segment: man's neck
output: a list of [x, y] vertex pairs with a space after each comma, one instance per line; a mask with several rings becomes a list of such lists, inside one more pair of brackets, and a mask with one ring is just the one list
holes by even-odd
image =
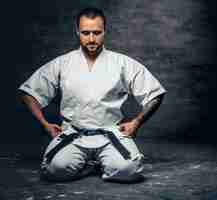
[[88, 64], [89, 68], [91, 69], [93, 66], [97, 58], [102, 51], [104, 49], [102, 48], [100, 49], [99, 50], [99, 51], [94, 54], [91, 54], [87, 52], [83, 49], [82, 48], [82, 52], [83, 52]]

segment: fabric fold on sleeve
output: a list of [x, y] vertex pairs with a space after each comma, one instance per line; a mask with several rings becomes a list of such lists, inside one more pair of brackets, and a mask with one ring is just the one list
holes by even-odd
[[18, 89], [25, 92], [30, 95], [34, 97], [40, 104], [42, 108], [47, 106], [57, 93], [57, 89], [59, 85], [59, 60], [55, 59], [56, 60], [51, 61], [48, 63], [39, 68], [36, 72], [32, 74], [32, 76], [23, 83]]
[[126, 66], [126, 75], [128, 84], [129, 92], [129, 93], [133, 95], [138, 103], [143, 107], [145, 107], [148, 103], [149, 102], [156, 97], [165, 93], [167, 93], [165, 89], [160, 83], [150, 72], [147, 68], [138, 62], [132, 59], [129, 59], [128, 63]]

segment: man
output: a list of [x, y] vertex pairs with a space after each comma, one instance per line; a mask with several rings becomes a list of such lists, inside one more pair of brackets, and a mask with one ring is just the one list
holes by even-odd
[[[133, 140], [139, 127], [154, 113], [161, 103], [165, 90], [160, 84], [143, 65], [125, 55], [105, 49], [104, 44], [104, 38], [106, 31], [106, 19], [102, 11], [96, 8], [88, 8], [81, 11], [78, 15], [76, 24], [77, 34], [80, 40], [80, 49], [72, 51], [49, 62], [37, 70], [19, 89], [23, 91], [22, 99], [33, 114], [53, 138], [45, 152], [42, 164], [42, 176], [52, 180], [72, 180], [83, 176], [89, 173], [95, 163], [100, 167], [103, 180], [124, 182], [135, 181], [141, 178], [141, 174], [143, 169], [143, 156], [139, 151]], [[58, 88], [60, 88], [62, 96], [61, 103], [61, 116], [63, 121], [61, 126], [48, 122], [43, 115], [42, 108], [48, 105], [51, 100], [55, 95]], [[141, 112], [132, 120], [123, 122], [123, 116], [121, 112], [121, 107], [127, 98], [129, 94], [133, 95], [143, 108]]]

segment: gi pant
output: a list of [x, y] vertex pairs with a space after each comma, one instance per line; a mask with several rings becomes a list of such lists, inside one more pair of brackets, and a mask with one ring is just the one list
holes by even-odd
[[[99, 147], [89, 147], [87, 148], [77, 142], [76, 139], [58, 151], [51, 161], [47, 163], [46, 157], [46, 153], [48, 152], [59, 143], [61, 139], [58, 135], [51, 142], [46, 149], [41, 167], [43, 176], [50, 180], [61, 181], [72, 180], [80, 178], [92, 172], [94, 168], [95, 162], [100, 167], [103, 180], [113, 181], [128, 182], [135, 181], [141, 178], [141, 174], [143, 170], [144, 158], [142, 154], [139, 151], [135, 143], [132, 138], [128, 137], [119, 137], [120, 141], [127, 149], [131, 153], [130, 159], [124, 159], [120, 153], [109, 141], [103, 145]], [[101, 136], [81, 136], [81, 139], [92, 139], [97, 140]], [[84, 137], [90, 137], [88, 138], [82, 138]]]

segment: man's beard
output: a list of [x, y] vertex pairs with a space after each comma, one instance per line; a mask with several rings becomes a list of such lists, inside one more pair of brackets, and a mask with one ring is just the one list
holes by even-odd
[[87, 55], [92, 56], [96, 56], [101, 52], [103, 45], [104, 44], [100, 45], [95, 43], [90, 43], [88, 44], [84, 46], [83, 45], [83, 49]]

